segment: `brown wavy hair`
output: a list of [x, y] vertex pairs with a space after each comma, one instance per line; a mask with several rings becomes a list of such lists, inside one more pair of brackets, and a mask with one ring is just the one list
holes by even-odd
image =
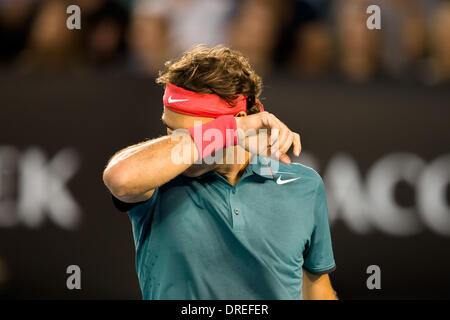
[[211, 93], [216, 94], [233, 106], [236, 95], [243, 95], [248, 96], [247, 101], [247, 115], [260, 112], [260, 106], [256, 99], [262, 93], [262, 80], [251, 67], [248, 60], [239, 52], [222, 45], [211, 47], [204, 45], [198, 45], [191, 50], [184, 53], [181, 58], [175, 61], [167, 61], [165, 64], [165, 70], [159, 72], [159, 77], [155, 80], [159, 84], [163, 84], [170, 83], [188, 90], [198, 93]]

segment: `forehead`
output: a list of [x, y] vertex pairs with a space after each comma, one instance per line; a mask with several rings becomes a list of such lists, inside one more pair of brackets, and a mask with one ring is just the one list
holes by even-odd
[[197, 117], [183, 114], [172, 111], [164, 107], [164, 109], [161, 120], [171, 129], [188, 128], [192, 128], [198, 122], [205, 123], [214, 120], [214, 118], [201, 117]]

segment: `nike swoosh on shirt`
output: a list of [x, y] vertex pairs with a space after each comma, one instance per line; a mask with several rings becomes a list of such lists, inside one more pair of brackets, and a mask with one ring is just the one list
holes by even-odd
[[282, 181], [281, 176], [279, 176], [276, 182], [278, 184], [284, 184], [292, 182], [301, 178], [301, 177], [294, 178], [292, 179], [283, 180]]
[[172, 96], [169, 96], [168, 101], [169, 103], [173, 103], [178, 102], [188, 101], [188, 99], [172, 99]]

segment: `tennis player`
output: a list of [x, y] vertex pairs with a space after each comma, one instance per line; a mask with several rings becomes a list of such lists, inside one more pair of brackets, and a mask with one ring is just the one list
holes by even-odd
[[338, 299], [327, 275], [335, 269], [324, 185], [321, 178], [313, 169], [292, 162], [287, 153], [292, 147], [294, 156], [299, 156], [301, 149], [300, 136], [291, 130], [271, 113], [265, 112], [258, 98], [262, 90], [262, 81], [241, 54], [224, 46], [197, 46], [176, 61], [166, 63], [166, 69], [160, 73], [157, 82], [165, 87], [163, 100], [164, 108], [162, 120], [167, 127], [167, 135], [131, 146], [115, 154], [108, 163], [103, 176], [104, 182], [112, 194], [115, 206], [121, 211], [128, 213], [132, 226], [136, 251], [136, 267], [143, 298], [150, 299]]

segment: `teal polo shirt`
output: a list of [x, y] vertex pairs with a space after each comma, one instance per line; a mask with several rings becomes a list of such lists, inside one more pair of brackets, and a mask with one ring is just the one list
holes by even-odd
[[131, 205], [126, 209], [131, 220], [136, 250], [136, 269], [144, 299], [302, 299], [302, 268], [313, 274], [329, 273], [335, 269], [324, 185], [320, 176], [311, 168], [298, 164], [287, 165], [267, 158], [256, 156], [251, 161], [238, 183], [234, 186], [216, 172], [209, 172], [193, 179], [180, 175], [158, 188], [149, 200]]

